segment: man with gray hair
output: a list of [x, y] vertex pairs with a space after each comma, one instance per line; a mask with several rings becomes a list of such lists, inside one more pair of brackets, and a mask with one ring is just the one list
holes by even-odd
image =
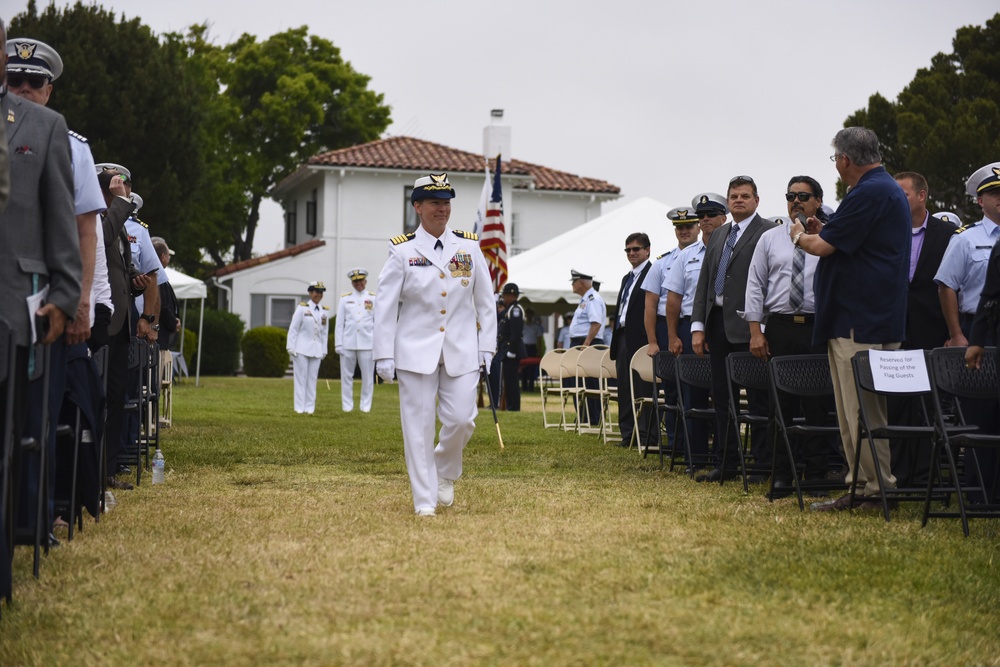
[[[897, 350], [905, 336], [910, 238], [910, 212], [907, 198], [898, 183], [882, 168], [878, 137], [868, 128], [851, 127], [838, 131], [833, 140], [833, 160], [842, 180], [851, 189], [825, 227], [815, 215], [807, 219], [808, 232], [800, 221], [794, 221], [789, 231], [793, 244], [820, 258], [815, 275], [815, 317], [813, 343], [827, 343], [842, 445], [849, 465], [848, 483], [864, 483], [863, 497], [855, 499], [862, 509], [880, 509], [882, 489], [895, 489], [897, 479], [892, 475], [888, 441], [875, 440], [882, 480], [878, 478], [869, 448], [861, 449], [860, 470], [853, 469], [858, 436], [858, 399], [854, 386], [851, 359], [858, 350]], [[872, 419], [871, 428], [886, 426], [885, 398], [866, 397], [866, 410]], [[839, 499], [813, 505], [813, 510], [824, 511], [851, 509], [850, 493]], [[878, 286], [878, 289], [858, 290], [858, 286]]]

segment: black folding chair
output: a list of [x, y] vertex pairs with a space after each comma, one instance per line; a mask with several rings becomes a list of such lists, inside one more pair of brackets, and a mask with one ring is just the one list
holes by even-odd
[[[726, 357], [726, 365], [728, 380], [727, 386], [729, 394], [729, 411], [723, 445], [720, 469], [725, 471], [730, 445], [730, 436], [735, 435], [736, 448], [745, 492], [749, 492], [748, 481], [748, 467], [747, 460], [750, 447], [750, 432], [753, 427], [767, 427], [770, 416], [750, 413], [749, 404], [745, 410], [741, 405], [740, 398], [743, 391], [753, 391], [768, 392], [769, 386], [767, 362], [748, 352], [733, 352]], [[770, 466], [754, 465], [754, 472], [770, 472]], [[725, 474], [720, 479], [720, 485], [724, 482]]]
[[[937, 432], [932, 453], [931, 472], [926, 493], [922, 525], [926, 526], [928, 518], [960, 518], [965, 537], [969, 537], [968, 518], [1000, 517], [1000, 504], [988, 496], [976, 448], [1000, 448], [1000, 435], [980, 433], [975, 425], [966, 425], [961, 410], [961, 399], [988, 399], [996, 401], [1000, 393], [997, 372], [996, 348], [986, 348], [979, 370], [968, 369], [965, 364], [965, 348], [937, 348], [929, 353], [933, 402]], [[931, 511], [932, 489], [935, 472], [944, 485], [941, 456], [942, 449], [946, 460], [948, 472], [951, 478], [949, 487], [955, 491], [957, 511]], [[956, 426], [948, 423], [949, 414], [942, 406], [942, 398], [946, 394], [958, 398], [953, 409]], [[966, 476], [972, 476], [979, 484], [963, 486], [958, 464], [959, 452], [964, 452]], [[981, 493], [983, 503], [969, 504], [969, 492]], [[994, 480], [999, 472], [994, 469]]]
[[136, 479], [136, 486], [140, 485], [142, 468], [142, 456], [145, 408], [146, 398], [143, 394], [144, 390], [144, 378], [148, 371], [148, 343], [144, 340], [132, 337], [129, 344], [127, 370], [130, 384], [136, 371], [139, 373], [138, 385], [130, 385], [125, 393], [127, 397], [123, 410], [123, 418], [134, 414], [138, 422], [138, 431], [135, 435], [135, 441], [132, 440], [133, 433], [129, 433], [129, 427], [122, 427], [125, 444], [120, 450], [119, 459], [119, 465], [131, 465], [135, 467]]
[[[49, 513], [48, 496], [49, 480], [48, 467], [51, 463], [48, 459], [47, 443], [50, 426], [49, 403], [49, 391], [51, 356], [51, 346], [38, 344], [33, 345], [34, 365], [27, 382], [41, 381], [40, 429], [38, 437], [31, 435], [23, 435], [19, 441], [21, 465], [14, 465], [23, 476], [26, 469], [25, 457], [35, 455], [38, 467], [37, 476], [37, 495], [34, 516], [34, 530], [14, 531], [14, 544], [33, 546], [33, 574], [36, 579], [40, 577], [40, 560], [43, 552], [47, 557], [49, 550], [49, 528], [52, 522]], [[13, 521], [17, 521], [17, 501], [13, 502]]]
[[20, 389], [15, 377], [16, 359], [16, 342], [6, 320], [0, 319], [0, 383], [4, 388], [2, 403], [0, 407], [3, 411], [2, 430], [0, 437], [0, 503], [0, 585], [0, 592], [10, 605], [12, 601], [11, 559], [13, 552], [13, 530], [15, 518], [13, 510], [14, 478], [13, 474], [14, 450], [14, 409], [16, 392]]
[[[675, 436], [670, 444], [670, 465], [669, 470], [673, 471], [677, 454], [676, 447], [678, 437], [681, 432], [682, 399], [678, 392], [677, 399], [678, 403], [670, 404], [665, 401], [666, 392], [660, 393], [664, 386], [676, 386], [676, 357], [668, 351], [659, 351], [654, 358], [654, 371], [652, 381], [654, 402], [654, 420], [660, 430], [660, 445], [658, 449], [661, 470], [664, 464], [664, 454], [667, 432], [665, 427], [668, 419], [673, 419]], [[691, 450], [684, 438], [686, 458], [693, 477], [693, 468], [690, 464], [691, 458]], [[643, 457], [646, 458], [649, 447], [643, 449]]]
[[[101, 515], [107, 511], [106, 504], [107, 480], [107, 430], [106, 426], [107, 408], [107, 401], [105, 400], [102, 411], [98, 416], [98, 422], [101, 426], [101, 436], [99, 447], [98, 463], [99, 467], [100, 487], [99, 510], [94, 522], [99, 522]], [[109, 349], [106, 344], [93, 353], [93, 358], [103, 389], [105, 397], [107, 396], [109, 353]]]
[[[822, 491], [847, 488], [846, 483], [839, 483], [812, 481], [804, 482], [800, 480], [800, 468], [792, 444], [793, 440], [816, 436], [828, 437], [839, 436], [839, 427], [834, 425], [816, 425], [787, 419], [782, 410], [780, 397], [785, 394], [805, 398], [833, 398], [834, 394], [828, 356], [823, 354], [774, 356], [768, 364], [771, 400], [775, 410], [775, 429], [779, 437], [776, 447], [784, 447], [788, 458], [790, 476], [792, 480], [800, 509], [804, 512], [803, 489]], [[778, 474], [776, 469], [778, 457], [772, 459], [770, 498], [774, 497], [774, 481]]]
[[[860, 458], [863, 441], [866, 441], [872, 456], [874, 469], [881, 489], [880, 498], [886, 523], [890, 520], [889, 505], [890, 498], [900, 501], [924, 501], [924, 488], [901, 488], [889, 489], [884, 486], [885, 476], [879, 463], [875, 440], [893, 440], [912, 441], [919, 438], [933, 438], [937, 429], [930, 421], [928, 405], [932, 398], [930, 387], [924, 391], [903, 391], [880, 389], [876, 388], [871, 368], [869, 350], [864, 350], [856, 353], [852, 359], [852, 365], [859, 405], [859, 428], [852, 471], [857, 479], [860, 469]], [[904, 396], [920, 398], [924, 425], [897, 425], [889, 424], [877, 427], [872, 426], [872, 418], [865, 406], [867, 395], [882, 396]], [[854, 506], [857, 484], [852, 484], [850, 488], [850, 503]], [[923, 350], [917, 350], [913, 354], [923, 356]]]
[[[685, 448], [689, 455], [689, 466], [693, 477], [695, 466], [701, 462], [691, 460], [691, 445], [692, 435], [689, 420], [703, 421], [707, 423], [710, 431], [714, 430], [715, 422], [715, 407], [697, 407], [684, 405], [683, 398], [686, 387], [711, 391], [712, 387], [712, 373], [709, 355], [701, 356], [693, 354], [683, 354], [675, 357], [675, 364], [677, 383], [677, 392], [682, 410], [681, 411], [685, 444]], [[712, 445], [717, 456], [720, 452], [721, 443], [716, 442]]]

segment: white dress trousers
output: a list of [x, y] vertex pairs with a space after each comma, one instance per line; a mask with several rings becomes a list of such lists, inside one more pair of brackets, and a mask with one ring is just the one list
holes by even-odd
[[296, 308], [290, 325], [286, 342], [286, 348], [292, 357], [294, 380], [294, 408], [296, 412], [312, 414], [315, 408], [316, 387], [321, 361], [327, 355], [330, 312], [328, 306], [319, 306], [309, 301], [300, 303]]
[[353, 380], [355, 368], [360, 366], [361, 378], [361, 387], [360, 410], [366, 413], [371, 410], [374, 381], [374, 361], [372, 353], [374, 322], [374, 305], [375, 295], [370, 292], [353, 290], [341, 296], [338, 308], [335, 329], [336, 346], [340, 350], [341, 372], [342, 408], [346, 413], [352, 411], [354, 406], [353, 389]]

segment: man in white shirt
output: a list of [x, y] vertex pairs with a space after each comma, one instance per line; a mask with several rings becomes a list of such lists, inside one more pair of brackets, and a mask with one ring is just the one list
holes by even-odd
[[348, 274], [352, 284], [352, 291], [342, 295], [339, 303], [335, 327], [335, 351], [340, 357], [342, 401], [342, 411], [351, 412], [354, 406], [353, 393], [353, 380], [356, 367], [360, 367], [362, 385], [360, 403], [360, 411], [367, 414], [371, 409], [374, 381], [374, 363], [372, 352], [374, 325], [374, 304], [375, 294], [366, 291], [368, 271], [363, 268], [354, 268]]

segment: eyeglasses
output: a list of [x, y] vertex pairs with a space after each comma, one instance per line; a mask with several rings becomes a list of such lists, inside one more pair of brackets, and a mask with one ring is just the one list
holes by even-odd
[[41, 75], [14, 73], [7, 73], [6, 77], [8, 88], [13, 89], [19, 88], [26, 82], [34, 89], [40, 89], [50, 82], [47, 76]]
[[830, 160], [834, 162], [836, 162], [836, 161], [840, 154], [834, 154], [830, 156]]
[[644, 247], [627, 247], [623, 249], [627, 253], [637, 253], [641, 251], [647, 249]]
[[730, 185], [739, 184], [755, 184], [753, 178], [747, 175], [742, 175], [733, 177], [730, 181]]
[[788, 192], [784, 195], [787, 202], [793, 202], [796, 198], [801, 202], [806, 202], [815, 196], [814, 194], [807, 192]]
[[709, 218], [718, 217], [724, 214], [720, 212], [710, 211], [703, 211], [696, 214], [699, 220], [704, 220], [705, 218]]

